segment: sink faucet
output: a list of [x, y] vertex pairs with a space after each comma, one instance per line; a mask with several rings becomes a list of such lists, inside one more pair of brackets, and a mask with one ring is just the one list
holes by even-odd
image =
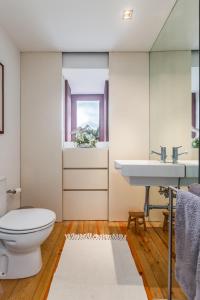
[[167, 156], [166, 151], [166, 147], [160, 146], [161, 150], [161, 152], [160, 153], [155, 151], [151, 151], [151, 154], [156, 154], [160, 156], [160, 160], [164, 162], [165, 164]]
[[180, 153], [178, 153], [178, 149], [182, 147], [183, 146], [179, 146], [177, 147], [172, 147], [172, 160], [174, 164], [178, 162], [178, 157], [181, 155], [189, 153], [187, 151]]

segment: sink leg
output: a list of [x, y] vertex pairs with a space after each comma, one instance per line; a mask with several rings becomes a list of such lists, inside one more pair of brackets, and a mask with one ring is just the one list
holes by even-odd
[[145, 217], [148, 217], [149, 215], [149, 198], [150, 186], [145, 186], [145, 200], [144, 209]]

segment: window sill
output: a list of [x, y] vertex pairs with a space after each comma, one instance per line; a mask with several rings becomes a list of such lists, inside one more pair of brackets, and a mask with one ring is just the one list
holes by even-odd
[[[109, 142], [99, 142], [96, 144], [96, 148], [108, 149], [109, 147]], [[63, 149], [72, 148], [76, 148], [73, 142], [64, 142]]]

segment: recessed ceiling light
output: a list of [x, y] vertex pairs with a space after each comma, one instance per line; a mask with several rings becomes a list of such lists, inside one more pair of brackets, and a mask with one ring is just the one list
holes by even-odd
[[128, 20], [132, 19], [133, 11], [132, 9], [128, 10], [124, 10], [123, 14], [123, 18], [124, 20]]

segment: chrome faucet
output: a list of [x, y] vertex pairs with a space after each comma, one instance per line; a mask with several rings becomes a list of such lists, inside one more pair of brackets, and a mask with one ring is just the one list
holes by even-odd
[[179, 146], [177, 147], [172, 147], [172, 160], [174, 164], [178, 162], [178, 157], [181, 155], [189, 153], [187, 151], [180, 153], [178, 153], [178, 149], [182, 147], [183, 146]]
[[160, 153], [155, 151], [151, 151], [151, 154], [156, 154], [160, 156], [160, 160], [165, 163], [166, 161], [167, 156], [166, 151], [166, 147], [160, 146], [161, 150], [161, 152]]

